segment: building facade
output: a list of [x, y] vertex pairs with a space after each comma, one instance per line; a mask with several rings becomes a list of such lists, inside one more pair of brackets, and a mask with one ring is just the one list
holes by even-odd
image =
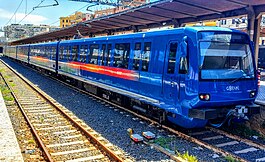
[[87, 14], [80, 12], [75, 12], [75, 14], [65, 17], [60, 17], [60, 28], [62, 28], [70, 26], [73, 24], [74, 24], [87, 20], [88, 17], [89, 19], [89, 14]]
[[116, 13], [129, 9], [133, 7], [136, 7], [150, 2], [150, 0], [125, 0], [123, 1], [122, 2], [122, 6], [119, 6], [114, 8], [110, 8], [102, 10], [95, 11], [94, 18], [96, 18], [112, 14]]
[[10, 24], [12, 25], [5, 26], [4, 29], [4, 37], [9, 41], [17, 40], [18, 39], [22, 39], [28, 37], [29, 37], [46, 32], [49, 32], [54, 31], [59, 29], [58, 27], [54, 27], [47, 25], [42, 25], [24, 24], [25, 25], [17, 24]]

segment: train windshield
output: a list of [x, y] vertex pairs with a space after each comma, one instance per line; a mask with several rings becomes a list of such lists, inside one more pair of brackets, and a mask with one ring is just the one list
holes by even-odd
[[251, 49], [250, 48], [250, 44], [246, 35], [236, 34], [219, 33], [211, 32], [204, 32], [199, 35], [200, 41], [199, 40], [200, 54], [200, 73], [201, 79], [233, 79], [254, 78], [254, 67]]

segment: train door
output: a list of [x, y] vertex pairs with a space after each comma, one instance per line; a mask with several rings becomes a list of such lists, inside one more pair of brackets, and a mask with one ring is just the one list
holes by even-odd
[[187, 37], [185, 36], [182, 41], [179, 45], [178, 51], [178, 55], [177, 59], [179, 60], [179, 65], [177, 69], [178, 69], [178, 76], [179, 80], [178, 81], [179, 89], [178, 98], [180, 102], [185, 98], [186, 90], [186, 79], [188, 71], [189, 58], [188, 51]]
[[179, 90], [178, 85], [178, 81], [176, 67], [176, 59], [178, 46], [178, 42], [176, 41], [171, 41], [167, 46], [165, 64], [164, 68], [163, 87], [164, 96], [166, 100], [173, 103], [174, 104], [176, 103], [178, 96], [178, 92]]

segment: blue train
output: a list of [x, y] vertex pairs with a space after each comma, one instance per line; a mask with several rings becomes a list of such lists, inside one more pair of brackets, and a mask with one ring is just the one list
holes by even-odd
[[248, 35], [242, 32], [230, 29], [215, 27], [188, 27], [182, 28], [114, 36], [109, 36], [44, 43], [14, 46], [5, 47], [5, 55], [55, 75], [77, 86], [106, 99], [154, 118], [161, 121], [169, 121], [177, 125], [187, 128], [204, 127], [207, 122], [214, 123], [216, 120], [224, 122], [228, 117], [234, 116], [238, 118], [246, 118], [252, 114], [259, 113], [259, 106], [254, 104], [258, 89], [257, 82], [257, 77], [252, 45]]

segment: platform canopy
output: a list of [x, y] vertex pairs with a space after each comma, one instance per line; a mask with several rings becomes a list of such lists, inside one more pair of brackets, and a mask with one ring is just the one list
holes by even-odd
[[265, 11], [265, 0], [163, 0], [157, 2], [151, 3], [120, 12], [115, 14], [109, 15], [80, 23], [56, 31], [40, 34], [32, 37], [26, 38], [12, 42], [12, 44], [23, 44], [47, 41], [65, 39], [72, 37], [78, 33], [78, 30], [82, 35], [89, 36], [93, 36], [94, 34], [105, 33], [110, 34], [117, 31], [133, 30], [136, 31], [146, 28], [159, 27], [167, 25], [173, 25], [177, 27], [181, 26], [186, 23], [216, 19], [219, 19], [244, 15], [251, 13], [258, 15]]

